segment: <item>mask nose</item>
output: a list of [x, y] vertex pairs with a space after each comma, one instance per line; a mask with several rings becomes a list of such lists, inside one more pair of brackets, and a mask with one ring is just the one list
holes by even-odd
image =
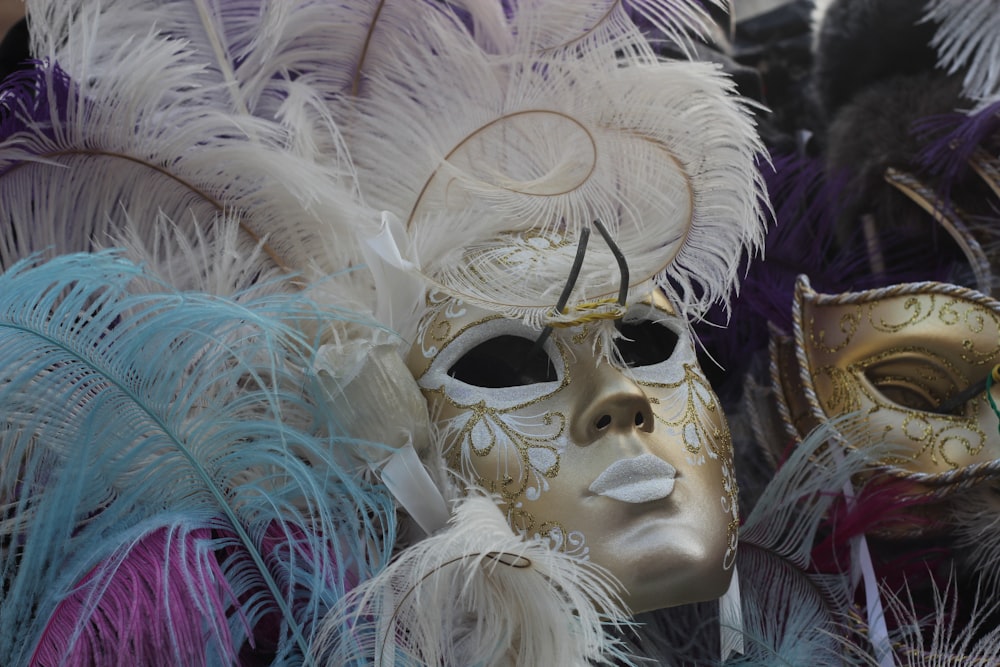
[[618, 370], [607, 365], [603, 365], [586, 380], [590, 387], [582, 406], [572, 420], [571, 435], [573, 441], [582, 446], [589, 445], [607, 434], [639, 432], [650, 433], [654, 431], [654, 419], [650, 401], [641, 388]]

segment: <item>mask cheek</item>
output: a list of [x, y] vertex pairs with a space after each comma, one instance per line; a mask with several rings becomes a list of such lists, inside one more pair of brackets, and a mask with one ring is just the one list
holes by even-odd
[[449, 468], [468, 482], [478, 485], [490, 493], [497, 495], [504, 504], [512, 506], [524, 499], [535, 500], [549, 488], [549, 481], [558, 474], [562, 454], [566, 447], [566, 417], [561, 411], [549, 411], [537, 400], [534, 406], [497, 407], [481, 395], [479, 400], [470, 404], [462, 404], [453, 400], [442, 390], [424, 392], [432, 409], [437, 411], [446, 462]]
[[479, 409], [460, 411], [441, 423], [446, 450], [445, 459], [450, 470], [461, 477], [464, 484], [478, 486], [496, 497], [513, 531], [517, 533], [548, 540], [552, 548], [569, 553], [583, 553], [585, 549], [583, 535], [552, 519], [545, 511], [548, 503], [560, 494], [557, 480], [567, 445], [565, 416], [556, 409], [549, 411], [540, 406], [528, 412], [512, 412], [479, 405]]
[[656, 426], [655, 430], [662, 450], [656, 453], [666, 460], [672, 461], [692, 486], [697, 488], [698, 502], [717, 509], [711, 511], [725, 532], [724, 568], [732, 567], [736, 552], [739, 525], [738, 488], [735, 476], [732, 440], [721, 406], [706, 377], [696, 364], [682, 364], [682, 374], [680, 381], [667, 383], [645, 383], [644, 389], [651, 398]]
[[651, 401], [657, 429], [662, 429], [682, 448], [688, 460], [693, 463], [703, 464], [708, 460], [716, 460], [720, 458], [732, 458], [731, 436], [720, 404], [707, 379], [697, 365], [683, 364], [682, 379], [674, 383], [640, 382]]

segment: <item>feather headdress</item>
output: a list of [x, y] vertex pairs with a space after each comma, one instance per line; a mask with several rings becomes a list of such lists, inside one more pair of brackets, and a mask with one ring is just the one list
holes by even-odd
[[[643, 37], [635, 31], [577, 48], [538, 50], [535, 39], [498, 54], [485, 51], [450, 20], [424, 20], [425, 35], [419, 44], [402, 40], [380, 70], [372, 73], [345, 132], [367, 203], [398, 218], [400, 244], [408, 249], [407, 261], [435, 286], [454, 296], [541, 325], [551, 315], [573, 261], [579, 231], [599, 219], [628, 261], [630, 288], [651, 281], [670, 289], [681, 306], [695, 311], [729, 293], [736, 277], [737, 259], [742, 248], [758, 249], [762, 236], [761, 181], [755, 162], [760, 146], [754, 142], [750, 117], [731, 97], [731, 85], [708, 65], [657, 62], [639, 48]], [[617, 294], [622, 279], [609, 246], [588, 251], [569, 306]], [[541, 236], [552, 243], [542, 262], [532, 258], [527, 237]], [[510, 271], [510, 261], [522, 255], [532, 264], [532, 271]], [[634, 54], [627, 60], [615, 56], [622, 52]]]
[[[541, 326], [550, 321], [582, 232], [598, 220], [610, 240], [586, 253], [569, 308], [595, 302], [613, 314], [625, 302], [660, 286], [691, 316], [728, 297], [743, 252], [761, 247], [765, 209], [752, 118], [725, 78], [708, 65], [660, 61], [632, 15], [684, 46], [701, 33], [705, 9], [693, 0], [514, 2], [180, 0], [28, 1], [37, 68], [1, 91], [0, 184], [5, 232], [0, 261], [8, 270], [0, 299], [14, 353], [3, 367], [3, 404], [12, 426], [3, 431], [4, 583], [11, 636], [2, 643], [2, 661], [141, 661], [168, 654], [178, 663], [234, 662], [256, 649], [279, 662], [309, 661], [312, 642], [354, 631], [340, 611], [320, 622], [350, 588], [383, 568], [397, 539], [394, 511], [406, 493], [442, 495], [411, 451], [421, 449], [420, 419], [407, 410], [372, 349], [394, 337], [369, 316], [407, 336], [414, 325], [429, 287]], [[441, 566], [440, 554], [473, 553], [458, 569], [474, 576], [466, 591], [496, 615], [517, 619], [528, 587], [542, 596], [532, 608], [551, 624], [516, 628], [530, 661], [543, 644], [576, 649], [582, 660], [618, 658], [617, 643], [601, 625], [624, 623], [611, 580], [564, 555], [548, 554], [499, 525], [489, 539], [477, 526], [495, 524], [481, 498], [459, 502], [454, 522], [363, 590], [421, 581]], [[419, 655], [434, 655], [435, 637], [494, 643], [498, 628], [439, 628], [401, 611]], [[123, 244], [148, 270], [113, 254], [72, 255], [36, 266], [17, 263], [33, 253], [91, 252]], [[375, 430], [360, 428], [368, 412], [349, 403], [374, 397], [393, 408]], [[491, 552], [532, 560], [532, 568], [489, 571]], [[510, 251], [541, 252], [532, 272], [509, 269]], [[120, 607], [131, 597], [142, 598], [141, 615], [160, 621], [142, 629]], [[425, 530], [440, 528], [440, 513], [428, 512]], [[190, 608], [199, 612], [177, 625], [170, 621]]]
[[[75, 229], [75, 237], [101, 238], [124, 217], [145, 220], [161, 208], [170, 220], [210, 220], [223, 208], [236, 209], [249, 239], [260, 240], [274, 262], [289, 269], [332, 271], [357, 262], [361, 239], [377, 235], [380, 210], [402, 220], [406, 239], [396, 239], [409, 265], [449, 292], [540, 322], [549, 314], [573, 259], [572, 252], [552, 252], [536, 285], [512, 284], [494, 268], [510, 233], [543, 232], [572, 247], [579, 230], [600, 219], [627, 257], [633, 286], [652, 278], [696, 314], [732, 289], [741, 250], [761, 247], [763, 185], [755, 165], [760, 150], [748, 112], [732, 97], [732, 86], [708, 65], [659, 62], [630, 13], [683, 43], [704, 31], [705, 9], [690, 1], [464, 3], [455, 10], [442, 3], [357, 2], [335, 7], [322, 3], [197, 2], [191, 1], [86, 3], [41, 1], [29, 3], [35, 53], [59, 63], [73, 81], [53, 119], [53, 106], [23, 101], [46, 80], [9, 100], [33, 129], [55, 124], [44, 144], [33, 130], [9, 146], [8, 168], [24, 174], [6, 179], [5, 202], [55, 198], [14, 193], [44, 183], [75, 187], [85, 219], [100, 220]], [[598, 247], [588, 253], [573, 301], [586, 301], [617, 293], [620, 280], [610, 248]], [[123, 170], [111, 191], [88, 189], [85, 177], [94, 168]], [[24, 230], [14, 256], [47, 243]], [[460, 270], [472, 262], [489, 275], [474, 276]], [[51, 236], [65, 248], [65, 221]], [[219, 164], [241, 164], [239, 179]], [[59, 165], [64, 174], [39, 173]], [[39, 217], [11, 213], [13, 221]]]

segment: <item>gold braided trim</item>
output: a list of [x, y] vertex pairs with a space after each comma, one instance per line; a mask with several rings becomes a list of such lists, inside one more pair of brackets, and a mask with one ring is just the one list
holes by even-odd
[[620, 305], [616, 298], [611, 297], [588, 302], [584, 302], [574, 305], [572, 309], [564, 309], [561, 314], [553, 314], [559, 319], [549, 319], [545, 325], [553, 328], [567, 328], [579, 326], [602, 320], [619, 320], [627, 313], [626, 308]]

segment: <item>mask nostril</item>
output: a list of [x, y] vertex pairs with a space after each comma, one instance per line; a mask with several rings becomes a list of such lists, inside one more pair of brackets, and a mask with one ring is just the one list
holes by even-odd
[[634, 422], [636, 426], [642, 426], [644, 422], [644, 418], [641, 412], [637, 412], [635, 416]]
[[612, 420], [610, 415], [605, 414], [598, 418], [595, 424], [598, 430], [603, 430], [610, 425]]

